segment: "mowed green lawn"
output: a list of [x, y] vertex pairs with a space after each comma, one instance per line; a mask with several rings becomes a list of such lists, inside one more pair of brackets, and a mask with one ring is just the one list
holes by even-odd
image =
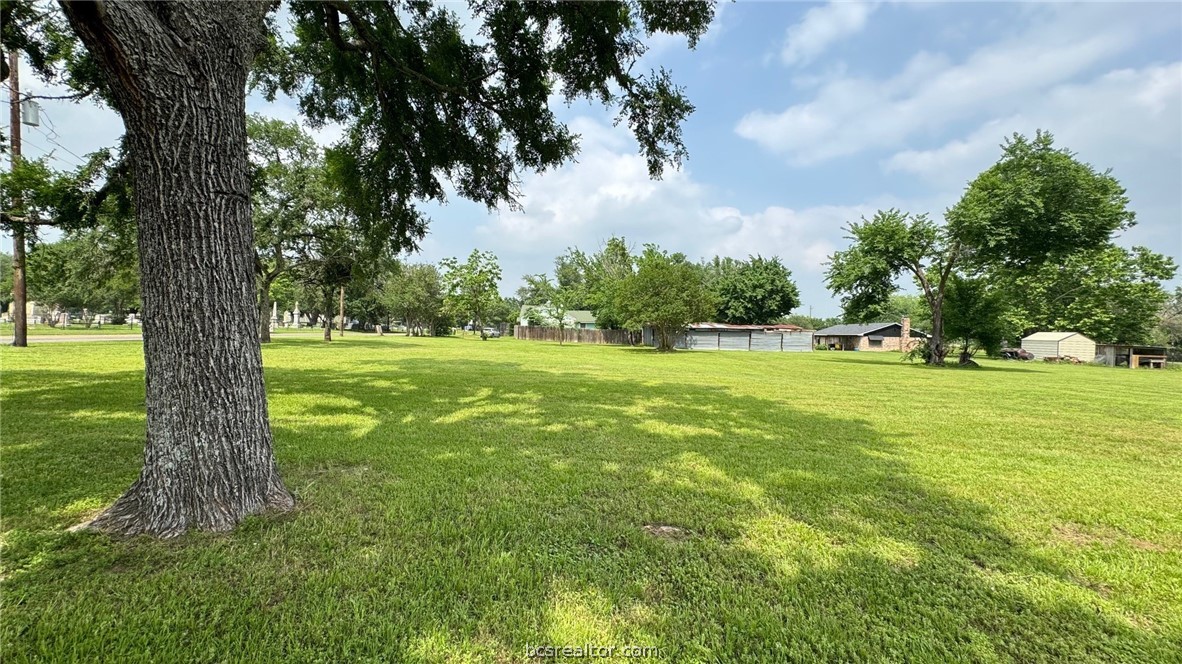
[[935, 369], [901, 363], [895, 354], [656, 353], [636, 349], [473, 339], [350, 335], [329, 344], [299, 336], [278, 339], [264, 351], [278, 461], [300, 507], [289, 516], [252, 518], [232, 534], [193, 534], [171, 541], [125, 540], [66, 530], [117, 497], [138, 474], [144, 430], [140, 344], [61, 344], [2, 350], [2, 568], [0, 626], [4, 661], [521, 661], [538, 645], [656, 646], [668, 661], [850, 661], [1177, 662], [1182, 652], [1182, 373], [990, 362], [979, 370]]
[[[111, 324], [86, 328], [82, 323], [76, 323], [68, 327], [53, 327], [43, 324], [29, 325], [27, 331], [28, 337], [72, 335], [104, 335], [109, 334], [116, 335], [137, 334], [141, 333], [141, 326], [116, 325]], [[14, 334], [14, 325], [10, 323], [0, 323], [0, 343], [10, 344]]]

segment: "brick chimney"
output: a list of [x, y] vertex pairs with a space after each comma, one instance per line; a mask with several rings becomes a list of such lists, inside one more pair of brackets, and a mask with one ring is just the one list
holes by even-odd
[[911, 346], [910, 334], [911, 330], [911, 319], [905, 315], [901, 320], [901, 328], [900, 349], [904, 352], [910, 351]]

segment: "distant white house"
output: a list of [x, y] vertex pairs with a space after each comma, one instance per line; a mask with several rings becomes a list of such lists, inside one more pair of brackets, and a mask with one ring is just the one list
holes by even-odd
[[1059, 357], [1068, 356], [1075, 357], [1088, 362], [1092, 361], [1096, 354], [1096, 343], [1089, 338], [1077, 332], [1067, 331], [1047, 331], [1034, 333], [1022, 339], [1021, 347], [1034, 355], [1034, 359], [1042, 359], [1048, 357]]
[[[520, 312], [518, 325], [527, 327], [533, 324], [539, 323], [544, 327], [558, 327], [558, 321], [551, 315], [548, 305], [523, 305]], [[563, 327], [571, 329], [597, 329], [595, 315], [589, 310], [568, 310], [563, 317]]]

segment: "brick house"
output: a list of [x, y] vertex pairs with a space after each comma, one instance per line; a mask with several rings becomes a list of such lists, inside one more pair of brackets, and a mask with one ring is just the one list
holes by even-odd
[[910, 319], [905, 317], [899, 322], [887, 322], [863, 324], [845, 324], [828, 327], [814, 332], [814, 343], [831, 350], [884, 351], [908, 351], [921, 340], [929, 337], [926, 333], [911, 328]]

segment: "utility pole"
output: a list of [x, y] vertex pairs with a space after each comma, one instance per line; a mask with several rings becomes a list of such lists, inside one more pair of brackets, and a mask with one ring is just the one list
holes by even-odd
[[341, 337], [344, 337], [345, 327], [345, 311], [344, 307], [345, 289], [343, 285], [341, 285], [339, 293], [339, 332]]
[[[25, 270], [26, 266], [26, 244], [25, 229], [22, 222], [13, 222], [11, 226], [13, 246], [13, 312], [14, 334], [12, 345], [18, 347], [27, 347], [27, 291]], [[10, 107], [10, 150], [11, 164], [14, 170], [21, 159], [21, 117], [19, 79], [19, 54], [14, 50], [10, 50], [8, 55], [10, 72], [9, 85]], [[13, 199], [14, 208], [12, 212], [14, 216], [21, 215], [22, 202], [19, 197]]]

